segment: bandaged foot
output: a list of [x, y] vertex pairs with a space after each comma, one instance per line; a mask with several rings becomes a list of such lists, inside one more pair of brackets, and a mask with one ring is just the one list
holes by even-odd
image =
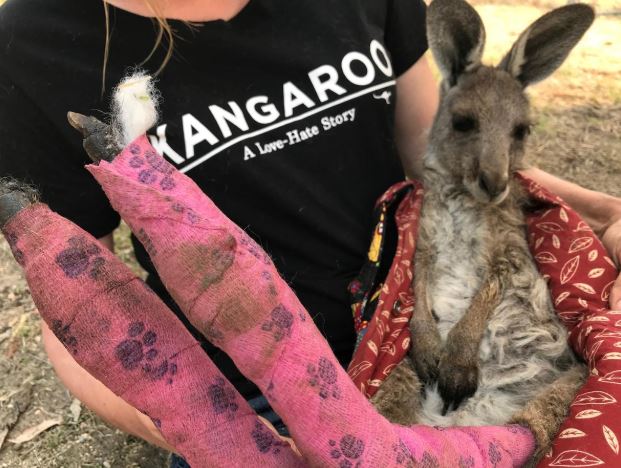
[[291, 449], [260, 422], [255, 413], [219, 371], [181, 323], [153, 292], [110, 252], [89, 235], [36, 201], [35, 193], [21, 188], [18, 183], [2, 181], [0, 185], [0, 226], [17, 260], [23, 267], [35, 302], [42, 317], [78, 363], [116, 394], [151, 418], [166, 440], [194, 466], [298, 466], [301, 462]]
[[534, 448], [533, 436], [520, 426], [437, 429], [419, 426], [410, 428], [393, 425], [379, 415], [353, 384], [338, 363], [331, 350], [294, 294], [278, 274], [268, 255], [242, 230], [229, 220], [189, 178], [181, 174], [155, 152], [144, 136], [129, 145], [111, 162], [104, 161], [87, 167], [105, 190], [113, 206], [127, 222], [146, 248], [168, 290], [189, 319], [205, 336], [231, 356], [243, 374], [255, 382], [288, 426], [298, 447], [309, 463], [321, 466], [414, 466], [417, 462], [427, 466], [521, 466], [530, 456]]

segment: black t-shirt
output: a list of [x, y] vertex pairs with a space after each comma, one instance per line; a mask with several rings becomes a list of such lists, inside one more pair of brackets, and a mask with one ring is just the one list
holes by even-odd
[[[173, 164], [192, 178], [234, 222], [241, 226], [270, 253], [279, 271], [294, 289], [344, 366], [350, 359], [355, 339], [346, 286], [362, 266], [370, 237], [372, 207], [379, 194], [403, 176], [393, 141], [395, 77], [407, 70], [427, 50], [424, 29], [425, 6], [422, 0], [253, 0], [231, 21], [215, 21], [193, 26], [171, 20], [177, 35], [173, 58], [156, 80], [162, 96], [160, 124], [149, 132], [152, 143]], [[151, 20], [110, 7], [111, 40], [107, 75], [108, 88], [102, 96], [102, 69], [105, 34], [102, 0], [9, 0], [0, 10], [0, 173], [36, 183], [49, 206], [99, 238], [111, 232], [119, 223], [118, 215], [111, 209], [101, 189], [83, 167], [87, 160], [78, 134], [65, 122], [68, 109], [104, 118], [109, 107], [110, 89], [132, 67], [140, 66], [151, 73], [159, 68], [164, 54], [160, 48], [145, 62], [158, 34]], [[238, 374], [224, 354], [209, 346], [208, 353], [247, 398], [256, 394], [256, 389]], [[151, 274], [148, 284], [169, 301], [142, 247], [134, 241], [139, 261]]]

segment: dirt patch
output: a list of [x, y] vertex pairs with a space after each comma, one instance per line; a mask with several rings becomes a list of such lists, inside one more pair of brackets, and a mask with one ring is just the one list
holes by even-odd
[[[76, 421], [71, 409], [73, 399], [57, 380], [42, 349], [39, 333], [39, 320], [18, 267], [13, 261], [6, 243], [0, 241], [0, 399], [0, 441], [4, 425], [10, 425], [7, 440], [44, 421], [59, 416], [63, 422], [20, 446], [5, 441], [0, 451], [0, 468], [165, 466], [166, 454], [108, 427], [84, 408]], [[595, 3], [599, 10], [608, 14], [597, 18], [593, 27], [563, 67], [547, 81], [533, 87], [530, 93], [533, 102], [536, 125], [530, 143], [530, 161], [548, 171], [591, 188], [621, 196], [618, 176], [621, 172], [621, 81], [617, 78], [621, 65], [621, 50], [618, 46], [618, 33], [621, 29], [621, 16], [607, 13], [621, 12], [619, 0], [602, 0]], [[512, 5], [505, 2], [476, 2], [487, 27], [488, 44], [486, 54], [487, 62], [497, 62], [520, 32], [547, 8], [566, 3], [559, 1], [539, 0]], [[132, 256], [126, 228], [116, 234], [117, 251], [122, 259], [140, 273]]]

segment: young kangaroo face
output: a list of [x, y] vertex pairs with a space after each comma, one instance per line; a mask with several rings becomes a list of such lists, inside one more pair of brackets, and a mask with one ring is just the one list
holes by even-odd
[[485, 66], [479, 66], [471, 71], [463, 74], [459, 77], [456, 85], [444, 90], [432, 132], [430, 144], [436, 168], [447, 176], [457, 185], [461, 185], [476, 199], [483, 203], [500, 203], [508, 193], [508, 183], [510, 175], [520, 165], [524, 151], [524, 146], [530, 127], [528, 101], [519, 82], [505, 71]]
[[529, 85], [545, 78], [558, 68], [594, 20], [593, 10], [588, 5], [576, 4], [559, 8], [541, 17], [524, 31], [498, 66], [492, 67], [481, 65], [481, 58], [485, 41], [485, 30], [478, 13], [463, 0], [434, 0], [429, 7], [427, 18], [427, 35], [430, 47], [443, 78], [441, 90], [440, 106], [430, 135], [428, 152], [425, 157], [425, 168], [438, 172], [481, 203], [499, 203], [508, 195], [510, 174], [521, 166], [525, 142], [530, 129], [529, 105], [523, 90]]

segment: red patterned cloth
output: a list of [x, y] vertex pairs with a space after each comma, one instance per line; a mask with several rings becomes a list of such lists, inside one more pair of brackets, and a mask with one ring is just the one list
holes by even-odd
[[[412, 316], [414, 305], [414, 298], [411, 285], [413, 279], [412, 268], [419, 214], [421, 209], [423, 189], [421, 183], [413, 181], [405, 181], [391, 187], [376, 203], [376, 214], [377, 222], [368, 256], [368, 261], [359, 276], [350, 286], [353, 302], [352, 306], [358, 339], [356, 351], [347, 372], [363, 394], [370, 398], [393, 369], [403, 358], [409, 349], [410, 335], [408, 324]], [[384, 282], [376, 284], [377, 276], [384, 247], [390, 207], [398, 202], [394, 216], [398, 236], [396, 249], [389, 272]]]
[[[589, 227], [567, 204], [529, 179], [517, 176], [533, 199], [543, 202], [545, 208], [526, 216], [529, 245], [541, 273], [547, 280], [558, 315], [570, 332], [569, 341], [576, 352], [585, 359], [591, 371], [589, 378], [570, 407], [570, 412], [547, 456], [540, 462], [539, 467], [585, 467], [605, 465], [615, 467], [621, 466], [619, 439], [621, 434], [621, 311], [608, 310], [608, 296], [618, 271], [602, 244]], [[405, 182], [393, 187], [378, 201], [378, 208], [393, 200], [396, 193], [406, 191], [395, 213], [398, 235], [397, 250], [388, 275], [377, 291], [371, 289], [363, 290], [364, 281], [353, 282], [351, 288], [358, 300], [353, 307], [360, 339], [348, 371], [350, 376], [366, 396], [372, 396], [394, 367], [407, 354], [410, 338], [408, 324], [414, 308], [414, 299], [411, 287], [411, 268], [422, 197], [422, 187], [416, 182]], [[380, 219], [382, 230], [377, 232], [368, 258], [379, 256], [388, 219]], [[372, 263], [377, 270], [380, 261], [377, 257]], [[361, 318], [368, 315], [367, 325]]]
[[614, 263], [608, 256], [604, 247], [586, 223], [561, 200], [531, 181], [522, 179], [532, 197], [554, 203], [550, 209], [527, 217], [529, 244], [541, 272], [547, 280], [558, 314], [570, 332], [570, 342], [576, 352], [588, 362], [591, 374], [571, 406], [569, 415], [562, 427], [548, 456], [540, 463], [539, 467], [586, 467], [604, 465], [615, 467], [621, 466], [618, 436], [621, 436], [621, 408], [618, 403], [621, 399], [621, 311], [608, 310], [608, 299], [611, 287], [618, 273]]

